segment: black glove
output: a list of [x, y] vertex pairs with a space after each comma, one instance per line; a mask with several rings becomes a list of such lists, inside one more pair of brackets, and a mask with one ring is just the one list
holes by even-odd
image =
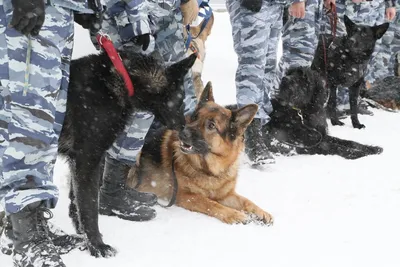
[[44, 22], [45, 18], [45, 5], [43, 0], [11, 0], [14, 9], [10, 26], [14, 28], [18, 31], [25, 35], [30, 35], [34, 36], [38, 35], [41, 28]]
[[149, 46], [150, 42], [150, 34], [148, 33], [146, 34], [140, 35], [133, 38], [132, 41], [134, 44], [138, 46], [142, 46], [142, 50], [145, 51], [146, 51]]
[[241, 6], [249, 10], [254, 12], [258, 12], [260, 11], [262, 6], [262, 1], [264, 0], [241, 0]]
[[101, 29], [103, 18], [103, 13], [89, 14], [75, 13], [74, 16], [74, 21], [85, 29], [89, 29], [91, 33], [96, 33]]

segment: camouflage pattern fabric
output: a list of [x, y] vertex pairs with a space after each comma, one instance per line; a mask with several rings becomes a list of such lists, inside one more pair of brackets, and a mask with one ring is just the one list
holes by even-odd
[[[102, 27], [104, 32], [110, 36], [116, 47], [124, 46], [137, 52], [147, 53], [151, 53], [163, 60], [167, 66], [187, 57], [183, 32], [182, 15], [179, 8], [180, 0], [170, 0], [157, 2], [156, 0], [136, 0], [127, 4], [120, 2], [109, 8], [105, 17]], [[154, 118], [153, 114], [140, 112], [134, 115], [132, 120], [107, 152], [109, 156], [132, 166], [136, 162], [136, 158], [144, 143], [144, 139], [153, 122]], [[185, 114], [189, 113], [193, 111], [197, 102], [193, 83], [191, 70], [185, 77], [184, 83], [185, 95]], [[130, 42], [133, 37], [147, 33], [151, 33], [151, 39], [149, 48], [145, 51]]]
[[397, 75], [397, 70], [395, 70], [397, 63], [397, 56], [400, 51], [400, 18], [399, 9], [397, 9], [396, 17], [390, 23], [389, 28], [383, 37], [378, 49], [379, 49], [374, 62], [373, 60], [372, 68], [373, 68], [371, 72], [376, 75], [372, 75], [372, 79], [367, 80], [372, 83], [378, 79], [381, 79], [390, 76]]
[[322, 13], [323, 1], [317, 0], [308, 0], [306, 3], [306, 13], [303, 19], [299, 18], [289, 17], [282, 31], [282, 42], [283, 52], [279, 64], [273, 91], [272, 95], [276, 94], [281, 80], [287, 70], [291, 67], [310, 66], [314, 57], [316, 46], [318, 41], [319, 27], [319, 21]]
[[73, 23], [73, 11], [56, 5], [46, 5], [46, 19], [38, 37], [26, 37], [8, 26], [12, 16], [12, 6], [10, 0], [0, 0], [0, 104], [0, 159], [1, 163], [0, 184], [0, 198], [7, 214], [16, 213], [29, 204], [44, 200], [50, 208], [55, 206], [58, 198], [58, 188], [52, 183], [53, 169], [57, 154], [57, 145], [64, 114], [70, 62], [72, 53], [74, 24]]
[[272, 110], [272, 106], [270, 102], [270, 93], [272, 89], [276, 73], [278, 40], [282, 27], [283, 5], [274, 3], [269, 1], [264, 1], [260, 11], [255, 13], [240, 6], [240, 1], [234, 0], [227, 0], [226, 3], [229, 14], [232, 27], [232, 33], [234, 44], [234, 49], [238, 57], [238, 67], [236, 73], [236, 91], [237, 105], [242, 106], [253, 103], [257, 104], [259, 108], [258, 112], [255, 117], [261, 119], [263, 125], [269, 121], [269, 115]]

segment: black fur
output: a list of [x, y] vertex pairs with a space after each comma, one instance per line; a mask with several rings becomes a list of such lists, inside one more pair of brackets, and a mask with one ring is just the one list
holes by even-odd
[[381, 153], [382, 149], [378, 147], [363, 145], [353, 141], [343, 140], [335, 137], [329, 136], [328, 131], [326, 112], [324, 106], [328, 97], [324, 81], [320, 76], [319, 72], [307, 67], [291, 68], [282, 80], [278, 96], [272, 99], [273, 111], [270, 115], [271, 120], [266, 126], [269, 133], [280, 141], [295, 147], [298, 153], [307, 154], [337, 155], [349, 159], [355, 159], [369, 155]]
[[114, 68], [110, 60], [106, 54], [92, 55], [72, 61], [71, 68], [66, 115], [59, 142], [59, 153], [66, 156], [70, 164], [72, 176], [70, 194], [71, 201], [70, 208], [70, 214], [77, 231], [85, 234], [88, 240], [88, 247], [92, 255], [105, 257], [115, 255], [115, 250], [103, 242], [98, 225], [98, 195], [100, 175], [99, 170], [104, 153], [112, 144], [118, 135], [122, 132], [130, 117], [136, 111], [150, 111], [158, 120], [171, 129], [180, 130], [184, 127], [183, 100], [184, 96], [183, 87], [183, 77], [194, 63], [196, 56], [192, 56], [167, 68], [152, 57], [131, 53], [127, 51], [119, 51], [135, 89], [133, 97], [128, 96], [123, 80]]
[[[321, 76], [327, 75], [327, 82], [330, 92], [328, 104], [328, 115], [331, 120], [332, 125], [343, 125], [336, 113], [336, 90], [338, 86], [344, 86], [349, 87], [349, 93], [352, 124], [354, 128], [364, 128], [365, 126], [359, 122], [357, 111], [358, 111], [357, 102], [359, 96], [360, 88], [363, 84], [365, 71], [374, 49], [376, 41], [381, 38], [388, 28], [390, 23], [385, 23], [381, 25], [371, 27], [367, 26], [362, 26], [354, 24], [346, 15], [343, 20], [346, 26], [347, 36], [333, 38], [332, 35], [320, 35], [314, 59], [311, 67], [319, 72]], [[326, 51], [326, 62], [325, 64], [325, 53]]]

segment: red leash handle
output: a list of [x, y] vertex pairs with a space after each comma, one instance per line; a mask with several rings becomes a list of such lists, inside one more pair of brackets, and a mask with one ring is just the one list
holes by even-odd
[[106, 52], [112, 62], [114, 66], [118, 72], [122, 77], [125, 83], [126, 88], [130, 97], [134, 95], [134, 87], [127, 71], [124, 65], [120, 56], [114, 46], [111, 40], [108, 36], [99, 33], [96, 37], [97, 41], [100, 45]]

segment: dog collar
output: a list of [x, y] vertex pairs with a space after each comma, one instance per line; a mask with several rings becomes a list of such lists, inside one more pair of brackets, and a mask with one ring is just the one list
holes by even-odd
[[106, 35], [99, 32], [96, 36], [97, 41], [107, 54], [112, 62], [114, 66], [123, 79], [125, 83], [126, 88], [130, 97], [134, 95], [134, 88], [133, 84], [125, 67], [119, 54], [115, 48], [109, 36]]

